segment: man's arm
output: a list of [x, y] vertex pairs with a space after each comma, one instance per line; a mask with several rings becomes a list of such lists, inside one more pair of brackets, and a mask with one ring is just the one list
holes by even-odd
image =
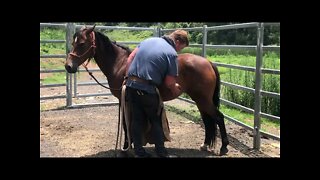
[[128, 70], [132, 62], [132, 61], [134, 58], [137, 52], [138, 48], [139, 47], [135, 48], [129, 56], [127, 60], [126, 69], [126, 76], [128, 74]]
[[[169, 99], [173, 99], [181, 95], [182, 94], [182, 90], [181, 86], [177, 83], [176, 78], [178, 77], [174, 76], [167, 75], [164, 80], [163, 85], [162, 83], [161, 88], [165, 93], [164, 92], [165, 96], [167, 96], [171, 98]], [[165, 97], [164, 99], [166, 99]]]

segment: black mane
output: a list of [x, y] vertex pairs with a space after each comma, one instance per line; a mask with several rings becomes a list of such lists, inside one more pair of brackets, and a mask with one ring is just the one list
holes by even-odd
[[100, 32], [96, 31], [95, 30], [96, 34], [97, 34], [101, 36], [102, 38], [103, 36], [102, 40], [103, 40], [105, 44], [111, 44], [111, 43], [116, 45], [121, 48], [127, 51], [128, 54], [131, 54], [132, 50], [127, 46], [122, 44], [120, 44], [115, 41], [111, 41], [107, 36]]

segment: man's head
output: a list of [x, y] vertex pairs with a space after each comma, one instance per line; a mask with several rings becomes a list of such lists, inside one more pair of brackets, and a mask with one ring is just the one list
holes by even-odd
[[181, 30], [177, 30], [173, 32], [168, 36], [173, 40], [174, 40], [176, 47], [176, 51], [178, 52], [180, 51], [184, 48], [188, 46], [189, 46], [189, 36], [187, 31]]

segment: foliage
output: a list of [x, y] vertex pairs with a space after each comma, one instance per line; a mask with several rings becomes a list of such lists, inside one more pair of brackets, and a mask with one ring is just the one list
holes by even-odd
[[[257, 45], [257, 28], [239, 28], [241, 29], [222, 30], [224, 31], [218, 30], [212, 30], [207, 32], [207, 44], [231, 45]], [[167, 22], [165, 23], [161, 23], [161, 28], [166, 29], [186, 28], [199, 27], [203, 27], [203, 25], [207, 25], [207, 27], [226, 25], [234, 24], [238, 24], [239, 22], [230, 23], [224, 22], [215, 23], [213, 22], [182, 22], [178, 23], [174, 22]], [[266, 26], [264, 29], [264, 45], [280, 45], [280, 26]], [[203, 35], [202, 31], [194, 31], [190, 30], [189, 32], [191, 40], [190, 41], [194, 43], [202, 44], [202, 39]]]

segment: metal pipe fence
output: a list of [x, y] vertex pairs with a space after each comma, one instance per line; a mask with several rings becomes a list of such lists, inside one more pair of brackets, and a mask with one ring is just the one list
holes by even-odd
[[[220, 63], [216, 62], [214, 64], [228, 68], [255, 72], [255, 88], [250, 88], [235, 84], [222, 81], [222, 86], [227, 86], [233, 89], [239, 89], [244, 91], [248, 91], [254, 94], [255, 98], [255, 104], [254, 109], [248, 108], [221, 98], [221, 103], [225, 105], [231, 106], [244, 111], [254, 114], [254, 126], [252, 127], [244, 124], [238, 120], [230, 117], [229, 116], [225, 116], [227, 120], [229, 120], [239, 125], [247, 128], [253, 131], [254, 138], [253, 147], [256, 149], [260, 149], [261, 141], [260, 143], [261, 134], [269, 138], [280, 140], [280, 136], [277, 136], [260, 130], [261, 126], [261, 117], [273, 120], [280, 121], [280, 117], [269, 114], [263, 113], [261, 111], [261, 97], [264, 96], [280, 99], [280, 95], [279, 93], [263, 91], [261, 78], [262, 74], [271, 74], [280, 75], [280, 70], [270, 69], [266, 69], [262, 68], [263, 53], [263, 49], [276, 51], [280, 51], [280, 46], [263, 46], [263, 39], [264, 27], [272, 25], [275, 26], [280, 26], [280, 23], [257, 23], [255, 22], [251, 23], [247, 23], [227, 25], [208, 27], [206, 25], [201, 28], [200, 27], [194, 28], [180, 28], [189, 31], [203, 31], [203, 39], [202, 44], [189, 44], [190, 47], [202, 47], [202, 56], [206, 58], [206, 48], [221, 49], [254, 49], [256, 52], [256, 67], [251, 67], [228, 64]], [[257, 45], [207, 45], [207, 32], [213, 30], [219, 30], [237, 29], [241, 28], [257, 28]], [[174, 31], [176, 29], [167, 29], [161, 31], [164, 32]], [[186, 100], [185, 98], [179, 97], [179, 99]], [[194, 104], [194, 102], [190, 100], [186, 101], [191, 102]]]
[[[61, 29], [67, 30], [67, 25], [66, 23], [62, 24], [52, 23], [40, 23], [40, 28], [51, 27], [55, 27]], [[40, 55], [40, 60], [46, 58], [54, 58], [52, 59], [61, 58], [66, 58], [67, 51], [66, 54], [46, 54]], [[47, 43], [63, 43], [67, 46], [69, 42], [64, 39], [61, 40], [53, 39], [48, 40], [40, 39], [40, 44]], [[40, 75], [43, 73], [58, 73], [65, 72], [66, 74], [67, 77], [68, 75], [64, 69], [49, 69], [43, 70], [45, 69], [40, 69]], [[67, 95], [53, 95], [51, 96], [40, 96], [40, 100], [54, 99], [63, 98], [67, 98]], [[54, 84], [50, 84], [46, 85], [40, 84], [40, 88], [61, 87], [66, 86], [66, 85], [67, 84], [63, 83], [56, 84], [58, 83]]]
[[[271, 74], [280, 75], [280, 70], [262, 68], [262, 54], [264, 49], [278, 51], [280, 51], [280, 46], [263, 46], [263, 34], [265, 26], [274, 25], [280, 26], [280, 23], [257, 23], [247, 23], [228, 25], [209, 27], [205, 25], [203, 27], [187, 28], [180, 28], [189, 31], [202, 31], [203, 35], [202, 44], [190, 44], [189, 47], [202, 47], [202, 56], [206, 57], [206, 48], [219, 49], [252, 49], [256, 50], [256, 67], [251, 67], [213, 62], [218, 66], [234, 69], [255, 72], [255, 89], [227, 82], [223, 81], [221, 84], [228, 87], [254, 93], [255, 97], [255, 104], [254, 109], [248, 108], [221, 98], [221, 103], [225, 105], [231, 106], [244, 111], [254, 114], [254, 126], [252, 127], [244, 124], [238, 120], [228, 116], [225, 116], [226, 119], [246, 128], [253, 131], [254, 136], [254, 140], [253, 144], [254, 148], [259, 149], [261, 144], [260, 140], [262, 135], [273, 139], [280, 140], [280, 137], [260, 130], [261, 117], [268, 118], [268, 119], [280, 121], [280, 117], [264, 113], [261, 112], [261, 96], [267, 96], [279, 99], [281, 94], [261, 90], [261, 74]], [[207, 45], [207, 31], [218, 30], [237, 29], [239, 28], [257, 28], [257, 45]], [[94, 82], [77, 82], [77, 76], [72, 74], [66, 73], [66, 83], [44, 85], [40, 85], [40, 88], [66, 86], [66, 95], [53, 96], [47, 97], [40, 97], [40, 100], [60, 98], [66, 98], [66, 106], [72, 108], [90, 105], [114, 105], [119, 103], [117, 102], [78, 104], [74, 104], [71, 99], [74, 97], [105, 96], [111, 95], [111, 93], [78, 94], [77, 89], [78, 86], [87, 86], [98, 85]], [[72, 37], [76, 29], [78, 29], [84, 25], [76, 25], [73, 23], [60, 24], [44, 23], [40, 23], [40, 28], [47, 27], [58, 27], [66, 30], [66, 40], [40, 40], [40, 43], [66, 43], [66, 54], [40, 55], [40, 58], [66, 58], [66, 55], [70, 52], [71, 48]], [[154, 36], [160, 37], [162, 33], [177, 30], [175, 29], [161, 29], [160, 27], [154, 28], [128, 27], [104, 26], [96, 26], [95, 30], [127, 30], [148, 31], [152, 31]], [[65, 70], [51, 69], [53, 70], [44, 70], [40, 69], [40, 73], [46, 73], [65, 72]], [[126, 41], [124, 42], [117, 42], [123, 44], [138, 44], [141, 42]], [[178, 98], [180, 99], [194, 104], [194, 101], [180, 97]], [[101, 72], [100, 69], [90, 69], [90, 71], [94, 71]], [[84, 72], [84, 69], [79, 69], [79, 72]], [[107, 84], [107, 82], [100, 82], [103, 84]], [[72, 94], [72, 88], [74, 91]]]

